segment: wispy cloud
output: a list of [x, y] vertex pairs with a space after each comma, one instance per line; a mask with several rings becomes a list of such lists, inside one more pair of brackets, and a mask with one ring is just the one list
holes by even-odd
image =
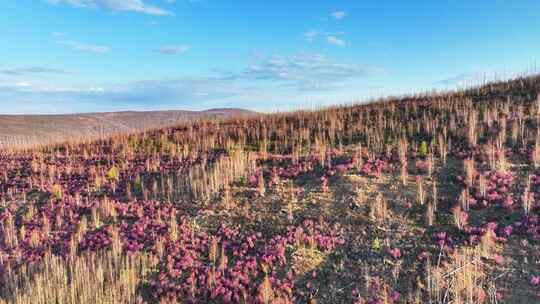
[[343, 32], [328, 32], [320, 30], [309, 30], [305, 32], [304, 31], [303, 35], [306, 41], [311, 42], [317, 41], [318, 40], [322, 40], [326, 41], [326, 42], [334, 45], [343, 46], [347, 45], [347, 42], [342, 38], [338, 38], [346, 34]]
[[340, 10], [339, 11], [335, 11], [330, 14], [330, 16], [336, 19], [340, 20], [346, 17], [347, 15], [348, 14], [344, 11]]
[[346, 63], [338, 62], [322, 54], [301, 53], [293, 56], [274, 55], [267, 58], [256, 64], [250, 65], [240, 72], [227, 75], [224, 78], [233, 79], [240, 79], [254, 81], [267, 81], [278, 82], [290, 87], [295, 87], [299, 89], [326, 89], [331, 88], [336, 84], [345, 81], [373, 76], [378, 76], [387, 74], [386, 70], [380, 67], [368, 66], [351, 63]]
[[22, 76], [36, 74], [62, 74], [66, 71], [59, 69], [43, 67], [35, 66], [34, 67], [22, 68], [6, 69], [0, 70], [0, 74], [6, 75], [9, 76]]
[[[207, 76], [179, 77], [167, 79], [154, 79], [117, 84], [113, 83], [99, 83], [70, 87], [61, 87], [41, 82], [32, 83], [14, 81], [0, 86], [0, 99], [15, 101], [13, 107], [2, 111], [19, 112], [14, 105], [18, 102], [27, 105], [31, 103], [56, 104], [55, 109], [69, 109], [69, 111], [91, 111], [169, 109], [180, 108], [192, 108], [195, 103], [198, 107], [231, 106], [239, 106], [269, 110], [282, 109], [308, 101], [335, 101], [337, 95], [346, 98], [358, 97], [358, 93], [350, 93], [352, 89], [358, 92], [366, 79], [387, 74], [384, 68], [338, 61], [322, 54], [299, 53], [295, 55], [280, 55], [262, 56], [257, 58], [255, 63], [233, 71], [214, 71]], [[35, 109], [43, 109], [35, 104]]]
[[104, 46], [91, 44], [87, 44], [73, 41], [59, 41], [58, 43], [69, 47], [73, 49], [81, 51], [94, 53], [98, 54], [102, 54], [106, 53], [111, 49], [107, 46]]
[[173, 13], [167, 10], [154, 6], [146, 4], [143, 0], [49, 0], [47, 1], [53, 4], [66, 4], [71, 5], [76, 7], [87, 8], [97, 8], [110, 10], [115, 11], [127, 11], [145, 14], [152, 15], [162, 16], [173, 15]]
[[310, 30], [304, 33], [303, 34], [304, 38], [309, 42], [313, 42], [315, 39], [321, 35], [321, 32], [317, 30]]
[[466, 83], [472, 83], [472, 81], [476, 79], [480, 75], [476, 74], [471, 74], [463, 73], [458, 75], [450, 77], [438, 81], [434, 84], [445, 85], [460, 85]]
[[346, 42], [345, 41], [334, 36], [328, 35], [326, 38], [328, 42], [328, 43], [340, 46], [345, 46], [346, 44]]
[[182, 54], [190, 50], [191, 47], [187, 45], [180, 45], [178, 46], [165, 46], [161, 47], [158, 51], [163, 54], [170, 55], [175, 55]]
[[17, 92], [26, 88], [30, 88], [32, 84], [26, 81], [18, 81], [16, 82], [6, 83], [0, 82], [0, 90], [4, 92]]
[[432, 84], [438, 85], [449, 86], [466, 87], [480, 85], [484, 84], [488, 82], [499, 81], [521, 77], [531, 76], [536, 74], [536, 71], [526, 71], [512, 70], [500, 71], [485, 69], [487, 70], [481, 70], [465, 73], [460, 74], [442, 79], [435, 82]]

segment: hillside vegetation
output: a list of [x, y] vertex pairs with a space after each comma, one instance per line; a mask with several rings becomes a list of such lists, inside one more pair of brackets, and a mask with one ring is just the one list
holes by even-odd
[[131, 134], [121, 134], [82, 143], [69, 142], [27, 150], [7, 149], [0, 153], [0, 303], [378, 303], [537, 303], [540, 299], [540, 204], [540, 77], [527, 77], [451, 93], [392, 98], [368, 104], [328, 108], [322, 110], [210, 120], [189, 121], [177, 126]]

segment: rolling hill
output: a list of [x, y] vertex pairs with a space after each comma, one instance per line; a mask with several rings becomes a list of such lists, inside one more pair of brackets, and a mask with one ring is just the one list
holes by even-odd
[[134, 111], [99, 113], [70, 114], [58, 115], [0, 115], [0, 148], [19, 147], [28, 147], [36, 145], [62, 142], [68, 140], [89, 139], [121, 133], [127, 133], [171, 126], [190, 120], [203, 118], [212, 119], [226, 118], [235, 115], [252, 115], [256, 112], [239, 109], [222, 108], [202, 111], [156, 111], [140, 112]]

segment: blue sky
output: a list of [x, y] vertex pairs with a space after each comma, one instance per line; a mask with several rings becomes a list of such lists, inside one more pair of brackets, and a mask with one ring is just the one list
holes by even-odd
[[0, 113], [62, 113], [131, 110], [185, 109], [196, 110], [220, 107], [238, 107], [262, 111], [278, 111], [363, 101], [374, 97], [418, 92], [433, 89], [449, 89], [477, 83], [484, 79], [502, 78], [535, 71], [540, 47], [540, 1], [441, 1], [313, 1], [297, 1], [148, 0], [13, 0], [0, 2], [0, 29], [2, 36], [0, 51]]

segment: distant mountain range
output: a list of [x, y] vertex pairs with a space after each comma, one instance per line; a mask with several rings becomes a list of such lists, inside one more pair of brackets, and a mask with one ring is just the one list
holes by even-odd
[[87, 138], [96, 138], [113, 134], [126, 133], [170, 126], [194, 119], [203, 118], [225, 118], [240, 115], [253, 115], [257, 113], [241, 109], [225, 108], [200, 111], [155, 111], [141, 112], [133, 111], [98, 113], [69, 114], [55, 115], [0, 115], [0, 148], [7, 148], [14, 147], [21, 148], [44, 144], [56, 143], [68, 140], [75, 140]]

